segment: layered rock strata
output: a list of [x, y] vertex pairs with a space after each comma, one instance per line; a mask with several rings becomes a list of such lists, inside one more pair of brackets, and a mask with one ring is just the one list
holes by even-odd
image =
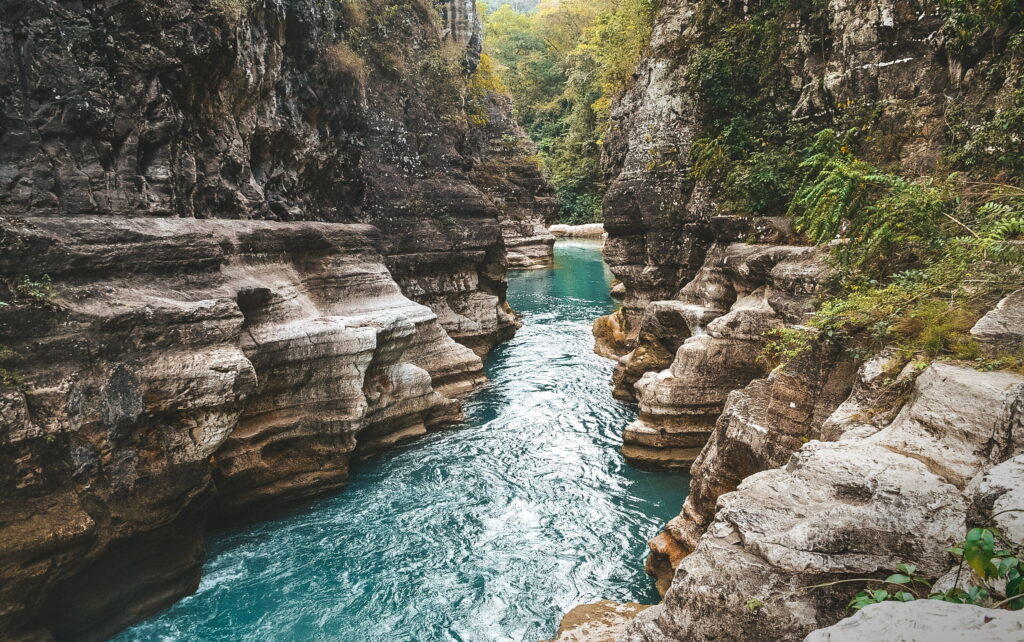
[[479, 60], [479, 23], [474, 2], [160, 1], [70, 4], [51, 0], [15, 0], [0, 7], [0, 329], [0, 503], [0, 637], [100, 639], [196, 588], [208, 515], [256, 517], [263, 508], [335, 489], [344, 483], [351, 460], [460, 418], [457, 396], [482, 380], [481, 355], [518, 325], [505, 300], [505, 221], [545, 216], [552, 201], [524, 148], [502, 150], [502, 161], [513, 168], [498, 180], [485, 172], [496, 139], [517, 135], [501, 101], [493, 99], [486, 140], [471, 113], [467, 83]]
[[648, 306], [641, 324], [639, 345], [620, 359], [613, 378], [616, 396], [627, 399], [636, 396], [641, 414], [623, 433], [623, 454], [637, 464], [688, 468], [699, 454], [722, 411], [729, 393], [766, 374], [761, 352], [770, 331], [801, 323], [813, 308], [813, 298], [825, 273], [818, 251], [812, 248], [735, 243], [710, 247], [703, 268], [680, 291], [673, 300], [655, 302]]
[[[357, 225], [80, 217], [7, 220], [3, 225], [4, 250], [0, 271], [8, 279], [29, 265], [52, 278], [57, 293], [44, 301], [17, 303], [0, 308], [5, 345], [19, 357], [10, 365], [22, 373], [18, 385], [5, 386], [2, 441], [3, 531], [4, 630], [27, 632], [44, 627], [58, 637], [98, 638], [196, 587], [202, 556], [205, 518], [211, 499], [218, 515], [246, 515], [254, 508], [320, 493], [345, 483], [350, 458], [460, 419], [459, 404], [450, 398], [482, 379], [482, 362], [472, 351], [448, 338], [431, 309], [405, 298], [385, 267], [376, 229]], [[115, 588], [100, 580], [120, 568]]]
[[[693, 551], [680, 562], [663, 603], [637, 616], [620, 639], [626, 641], [710, 639], [720, 640], [761, 639], [798, 640], [814, 630], [834, 623], [842, 617], [851, 592], [846, 585], [810, 587], [846, 578], [883, 576], [901, 562], [914, 563], [926, 576], [939, 577], [949, 571], [953, 561], [944, 549], [961, 539], [976, 516], [971, 507], [992, 503], [1013, 490], [984, 479], [1006, 479], [1000, 467], [1017, 465], [1006, 461], [1024, 453], [1020, 429], [1024, 404], [1024, 376], [998, 372], [986, 373], [940, 362], [929, 367], [915, 381], [912, 396], [890, 423], [837, 410], [831, 419], [839, 441], [812, 441], [802, 446], [783, 467], [756, 473], [743, 480], [735, 491], [718, 497], [713, 518]], [[745, 607], [750, 599], [764, 604], [753, 612]]]

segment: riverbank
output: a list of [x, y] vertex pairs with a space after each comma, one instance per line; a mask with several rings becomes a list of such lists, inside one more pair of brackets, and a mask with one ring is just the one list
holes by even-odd
[[619, 454], [619, 428], [636, 417], [632, 407], [612, 400], [606, 384], [613, 363], [592, 353], [591, 320], [615, 307], [608, 295], [610, 276], [601, 259], [598, 240], [575, 239], [556, 242], [554, 268], [510, 273], [508, 300], [521, 314], [522, 327], [514, 339], [497, 347], [484, 363], [489, 383], [465, 400], [466, 422], [458, 428], [429, 435], [356, 465], [344, 491], [261, 523], [218, 533], [213, 537], [199, 590], [163, 613], [127, 631], [119, 640], [221, 639], [280, 634], [335, 640], [537, 640], [553, 637], [561, 615], [575, 604], [611, 595], [623, 601], [652, 602], [658, 597], [642, 567], [646, 543], [684, 498], [689, 479], [683, 475], [635, 470]]

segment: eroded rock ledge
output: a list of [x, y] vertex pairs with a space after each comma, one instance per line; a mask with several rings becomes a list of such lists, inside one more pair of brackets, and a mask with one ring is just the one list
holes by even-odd
[[[342, 486], [352, 459], [459, 418], [457, 396], [482, 378], [480, 357], [518, 327], [505, 298], [506, 238], [524, 260], [542, 262], [551, 242], [542, 229], [552, 205], [548, 188], [522, 146], [502, 147], [502, 140], [520, 138], [499, 95], [470, 96], [466, 84], [480, 61], [480, 21], [470, 0], [366, 2], [182, 0], [70, 3], [53, 0], [15, 0], [0, 7], [0, 296], [10, 306], [0, 306], [0, 404], [0, 637], [101, 638], [195, 590], [208, 516], [257, 516], [264, 506], [295, 500]], [[52, 279], [54, 293], [18, 294], [18, 287]]]
[[59, 637], [99, 638], [194, 589], [198, 581], [207, 514], [242, 517], [267, 506], [320, 493], [345, 484], [350, 459], [461, 418], [456, 396], [482, 379], [482, 362], [472, 351], [449, 338], [430, 309], [404, 296], [384, 265], [378, 232], [368, 225], [100, 218], [55, 219], [4, 220], [0, 275], [22, 274], [26, 265], [53, 278], [59, 295], [42, 305], [21, 304], [0, 308], [6, 345], [19, 354], [24, 383], [3, 388], [3, 430], [0, 434], [0, 470], [3, 474], [2, 558], [4, 630], [28, 632], [43, 626]]

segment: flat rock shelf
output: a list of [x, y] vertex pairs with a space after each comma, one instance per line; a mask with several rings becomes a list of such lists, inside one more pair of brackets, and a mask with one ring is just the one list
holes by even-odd
[[524, 326], [513, 340], [496, 348], [485, 364], [490, 382], [468, 400], [465, 426], [432, 434], [357, 465], [347, 488], [334, 496], [300, 506], [267, 521], [215, 533], [198, 593], [120, 635], [119, 640], [327, 640], [348, 642], [537, 640], [552, 637], [562, 614], [576, 605], [602, 599], [656, 603], [659, 597], [642, 569], [648, 540], [680, 508], [690, 481], [684, 474], [640, 471], [626, 464], [619, 451], [621, 428], [636, 418], [633, 407], [613, 400], [607, 383], [614, 362], [593, 354], [591, 321], [615, 308], [608, 294], [611, 277], [601, 258], [599, 241], [558, 241], [553, 269], [513, 273], [509, 279], [509, 301], [521, 313]]

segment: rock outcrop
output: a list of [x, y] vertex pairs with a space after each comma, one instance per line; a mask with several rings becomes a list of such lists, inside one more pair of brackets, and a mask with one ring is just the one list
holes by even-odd
[[[814, 586], [846, 578], [883, 576], [901, 562], [915, 563], [922, 574], [938, 578], [949, 570], [952, 560], [944, 549], [961, 539], [975, 517], [971, 507], [1014, 497], [1000, 480], [1010, 472], [999, 464], [1024, 452], [1020, 437], [1024, 394], [1024, 376], [998, 372], [988, 373], [937, 362], [918, 376], [910, 399], [891, 421], [844, 415], [835, 419], [849, 423], [837, 442], [812, 441], [800, 447], [783, 467], [756, 473], [743, 480], [735, 491], [718, 496], [714, 516], [692, 552], [680, 561], [663, 603], [637, 616], [620, 639], [629, 642], [667, 640], [801, 639], [813, 630], [833, 624], [842, 617], [851, 592], [848, 585]], [[763, 605], [753, 611], [745, 607], [750, 599]]]
[[[345, 482], [350, 458], [460, 419], [459, 403], [450, 398], [482, 379], [482, 362], [472, 351], [448, 338], [431, 310], [404, 297], [384, 265], [378, 231], [370, 226], [317, 223], [82, 217], [23, 219], [3, 223], [5, 246], [0, 273], [9, 278], [30, 265], [57, 283], [54, 297], [0, 308], [5, 345], [14, 352], [25, 382], [4, 388], [4, 421], [0, 441], [4, 491], [2, 567], [5, 624], [17, 630], [43, 625], [59, 637], [100, 637], [193, 589], [198, 580], [207, 508], [219, 516], [250, 516], [251, 510], [335, 489]], [[146, 552], [170, 541], [175, 542], [157, 557]], [[102, 580], [122, 568], [114, 587]]]
[[907, 603], [886, 602], [866, 607], [853, 616], [834, 625], [814, 632], [805, 638], [805, 642], [862, 642], [866, 640], [885, 640], [893, 642], [966, 642], [982, 639], [994, 642], [1012, 642], [1024, 638], [1024, 612], [999, 611], [971, 605], [958, 605], [931, 600], [921, 600]]
[[[700, 271], [672, 300], [653, 303], [647, 307], [641, 326], [641, 341], [637, 348], [620, 359], [614, 381], [616, 396], [629, 399], [631, 388], [640, 404], [640, 416], [623, 433], [623, 454], [635, 463], [665, 467], [689, 467], [699, 454], [723, 409], [728, 394], [767, 374], [760, 354], [770, 331], [801, 323], [813, 309], [813, 299], [824, 274], [819, 252], [811, 247], [735, 244], [712, 246]], [[669, 354], [675, 354], [668, 369], [637, 375], [645, 369], [662, 364]]]
[[[883, 354], [861, 366], [843, 350], [817, 344], [783, 368], [772, 370], [758, 358], [771, 330], [798, 330], [828, 289], [825, 257], [791, 229], [787, 217], [794, 184], [772, 202], [769, 193], [785, 183], [786, 162], [798, 163], [807, 131], [860, 129], [857, 157], [912, 177], [948, 168], [950, 141], [984, 129], [984, 122], [1018, 101], [1021, 61], [1018, 23], [985, 27], [974, 44], [965, 44], [950, 26], [965, 17], [947, 4], [893, 0], [857, 4], [836, 0], [816, 4], [665, 1], [660, 3], [649, 47], [625, 93], [616, 101], [604, 140], [606, 260], [615, 276], [622, 308], [593, 324], [597, 353], [619, 360], [613, 374], [614, 396], [639, 403], [641, 416], [624, 431], [623, 453], [637, 464], [691, 468], [691, 492], [681, 513], [650, 544], [649, 569], [666, 601], [638, 616], [619, 640], [800, 639], [811, 630], [837, 622], [851, 593], [845, 589], [806, 590], [813, 583], [886, 572], [898, 561], [914, 562], [937, 578], [948, 569], [944, 547], [981, 513], [972, 489], [976, 483], [1016, 497], [998, 465], [1020, 451], [1015, 441], [1021, 377], [1004, 373], [981, 373], [953, 364], [936, 364], [920, 376], [907, 355]], [[1020, 296], [1013, 294], [978, 323], [971, 334], [989, 355], [1019, 350], [1022, 336]], [[756, 614], [742, 607], [754, 598], [766, 603]]]
[[626, 623], [648, 607], [637, 603], [618, 603], [605, 600], [596, 603], [577, 606], [563, 617], [555, 638], [549, 642], [613, 642], [622, 631]]
[[[468, 81], [480, 60], [479, 21], [472, 1], [324, 2], [317, 0], [182, 0], [71, 4], [52, 0], [15, 0], [0, 7], [0, 347], [0, 637], [102, 638], [194, 590], [203, 558], [207, 517], [257, 517], [261, 509], [343, 486], [351, 460], [460, 418], [458, 395], [482, 380], [481, 355], [518, 325], [505, 300], [506, 237], [545, 225], [551, 193], [521, 148], [499, 150], [493, 141], [519, 137], [499, 97], [490, 97], [487, 128], [475, 121]], [[499, 151], [506, 175], [485, 171]]]
[[553, 190], [543, 177], [534, 144], [522, 129], [512, 118], [512, 107], [510, 98], [494, 91], [488, 91], [480, 98], [482, 111], [477, 117], [480, 124], [474, 131], [479, 140], [479, 151], [475, 154], [483, 160], [475, 165], [471, 176], [475, 185], [481, 189], [498, 210], [509, 269], [529, 269], [552, 266], [555, 237], [546, 228], [557, 215], [557, 202]]

